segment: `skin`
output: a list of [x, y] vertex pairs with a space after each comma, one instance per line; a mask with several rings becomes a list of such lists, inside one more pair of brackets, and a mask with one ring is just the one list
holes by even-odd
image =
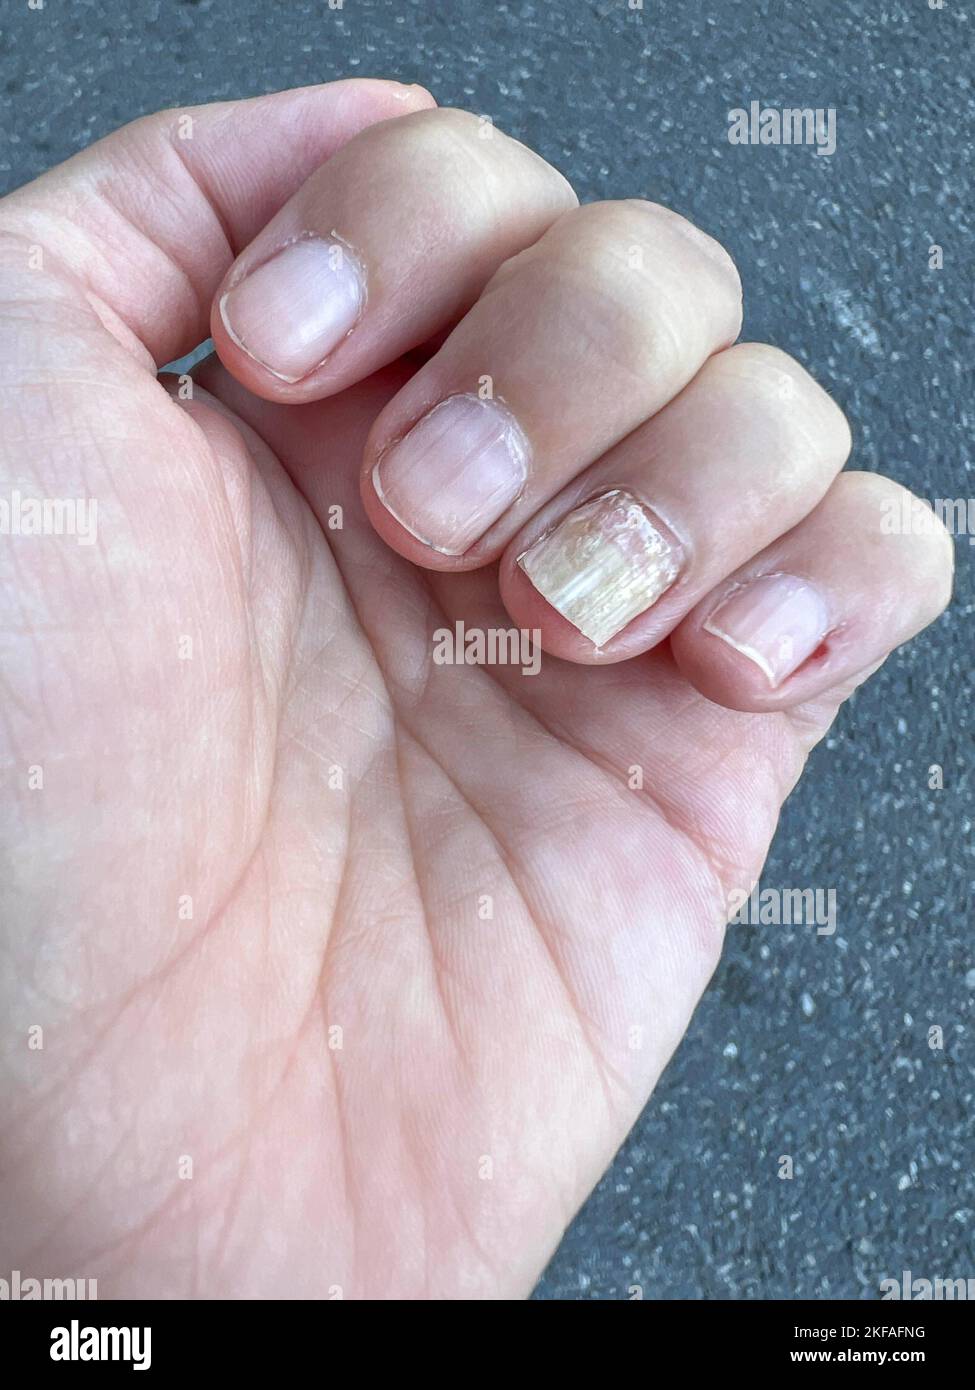
[[[578, 209], [566, 181], [529, 151], [415, 88], [358, 81], [141, 120], [0, 202], [4, 408], [0, 418], [1, 494], [98, 498], [98, 541], [6, 536], [0, 548], [3, 680], [1, 1269], [98, 1278], [100, 1296], [523, 1297], [649, 1096], [718, 960], [729, 894], [756, 881], [783, 801], [845, 698], [899, 644], [939, 614], [950, 594], [951, 545], [943, 531], [887, 536], [877, 518], [899, 488], [876, 475], [843, 473], [850, 435], [839, 411], [799, 365], [769, 346], [741, 345], [738, 275], [718, 246], [665, 210], [631, 201]], [[511, 512], [464, 556], [433, 553], [386, 513], [370, 482], [373, 461], [430, 404], [489, 372], [532, 442], [530, 479]], [[514, 562], [527, 543], [607, 477], [663, 500], [692, 557], [679, 585], [599, 651], [538, 596]], [[230, 338], [218, 312], [221, 293], [297, 230], [339, 232], [365, 261], [370, 292], [361, 321], [323, 365], [295, 384], [276, 379]], [[709, 612], [743, 576], [797, 570], [825, 587], [838, 626], [826, 649], [773, 691], [755, 666], [703, 628]], [[434, 666], [430, 633], [461, 618], [469, 627], [538, 626], [547, 655], [533, 678], [510, 666]], [[187, 386], [155, 373], [213, 330], [217, 353]], [[631, 275], [616, 253], [636, 244], [650, 270]]]

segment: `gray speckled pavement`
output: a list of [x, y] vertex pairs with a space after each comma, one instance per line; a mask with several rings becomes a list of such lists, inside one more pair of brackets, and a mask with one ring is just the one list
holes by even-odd
[[[41, 11], [10, 0], [0, 72], [4, 129], [0, 183], [13, 188], [128, 119], [161, 107], [239, 96], [361, 73], [423, 82], [440, 101], [483, 112], [563, 169], [584, 199], [637, 195], [670, 204], [719, 238], [738, 260], [746, 291], [745, 338], [773, 341], [798, 357], [837, 398], [854, 424], [854, 467], [888, 472], [928, 499], [972, 497], [973, 21], [962, 0], [932, 10], [926, 0], [723, 3], [606, 0], [495, 4], [474, 0], [348, 0], [336, 11], [325, 0], [128, 3], [48, 0]], [[738, 926], [684, 1043], [613, 1166], [569, 1230], [536, 1291], [539, 1298], [625, 1298], [636, 1284], [646, 1297], [877, 1297], [879, 1280], [908, 1268], [922, 1276], [975, 1277], [973, 1142], [975, 946], [972, 930], [972, 542], [960, 535], [955, 606], [919, 640], [897, 655], [844, 712], [787, 807], [762, 884], [836, 887], [838, 929]], [[732, 146], [727, 112], [755, 100], [781, 107], [836, 107], [837, 152], [824, 158], [808, 147]], [[943, 766], [943, 790], [928, 790], [930, 765]], [[777, 1177], [780, 1155], [794, 1158], [792, 1181]], [[930, 245], [943, 246], [944, 269], [929, 269]], [[928, 1046], [930, 1027], [943, 1029], [943, 1049]]]

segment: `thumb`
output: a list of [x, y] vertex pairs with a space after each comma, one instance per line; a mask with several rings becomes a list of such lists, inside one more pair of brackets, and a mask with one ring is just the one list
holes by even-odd
[[43, 266], [65, 272], [77, 282], [106, 327], [128, 347], [143, 346], [158, 365], [188, 353], [207, 336], [211, 297], [240, 250], [326, 159], [367, 125], [436, 105], [428, 91], [389, 81], [353, 79], [240, 101], [164, 111], [133, 122], [0, 201], [0, 230], [36, 255], [40, 247]]

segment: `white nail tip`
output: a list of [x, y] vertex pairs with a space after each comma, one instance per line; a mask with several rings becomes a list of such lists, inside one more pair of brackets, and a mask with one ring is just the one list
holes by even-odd
[[675, 581], [680, 568], [680, 550], [658, 529], [647, 510], [630, 494], [617, 488], [574, 509], [556, 527], [519, 557], [517, 562], [538, 592], [598, 648], [603, 646], [639, 615], [648, 610]]
[[378, 499], [399, 525], [413, 537], [435, 552], [454, 558], [461, 556], [469, 546], [455, 549], [451, 549], [440, 545], [435, 545], [418, 532], [391, 503], [382, 486], [381, 461], [374, 466], [371, 475], [372, 483]]
[[713, 625], [709, 621], [702, 624], [704, 631], [719, 638], [734, 650], [754, 663], [762, 672], [774, 690], [781, 682], [772, 666], [762, 653], [752, 646], [737, 640], [720, 628]]

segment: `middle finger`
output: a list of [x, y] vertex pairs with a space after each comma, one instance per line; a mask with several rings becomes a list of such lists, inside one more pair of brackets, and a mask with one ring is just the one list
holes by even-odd
[[441, 348], [379, 416], [366, 446], [362, 487], [364, 504], [374, 526], [391, 546], [416, 564], [435, 569], [471, 569], [495, 559], [518, 529], [572, 477], [674, 397], [711, 355], [734, 340], [741, 324], [740, 282], [731, 260], [717, 244], [674, 213], [651, 204], [634, 200], [590, 205], [564, 214], [537, 243], [505, 263]]

